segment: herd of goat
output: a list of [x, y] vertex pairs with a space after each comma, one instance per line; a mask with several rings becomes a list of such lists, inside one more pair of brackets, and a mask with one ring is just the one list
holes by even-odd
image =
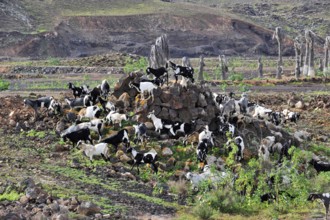
[[[266, 121], [278, 126], [288, 122], [297, 123], [301, 114], [287, 110], [277, 112], [263, 106], [249, 102], [247, 93], [243, 93], [239, 101], [233, 98], [234, 93], [220, 94], [213, 93], [213, 101], [220, 113], [214, 116], [212, 123], [197, 131], [194, 122], [188, 123], [159, 118], [155, 114], [154, 110], [148, 113], [147, 118], [151, 120], [157, 133], [166, 133], [171, 137], [184, 136], [184, 144], [190, 143], [195, 148], [197, 161], [201, 164], [201, 173], [187, 172], [186, 177], [195, 185], [206, 178], [212, 177], [209, 167], [207, 161], [208, 152], [215, 145], [214, 136], [222, 135], [229, 140], [225, 144], [227, 151], [233, 151], [237, 162], [244, 160], [244, 153], [245, 145], [244, 136], [238, 134], [237, 123], [239, 115], [249, 115], [255, 118]], [[90, 90], [86, 84], [78, 87], [69, 82], [68, 88], [72, 91], [74, 99], [65, 98], [65, 102], [70, 109], [83, 108], [80, 112], [75, 123], [61, 132], [60, 137], [65, 141], [69, 139], [74, 147], [79, 147], [92, 162], [94, 156], [102, 156], [105, 160], [109, 160], [109, 146], [113, 146], [116, 152], [120, 144], [124, 150], [132, 155], [132, 168], [136, 166], [139, 174], [139, 164], [150, 164], [151, 169], [156, 173], [158, 172], [157, 153], [153, 150], [146, 152], [136, 150], [130, 143], [129, 133], [125, 128], [108, 137], [103, 137], [102, 133], [105, 125], [112, 124], [118, 124], [122, 129], [122, 121], [128, 121], [127, 114], [117, 112], [115, 104], [109, 101], [110, 87], [107, 81], [103, 80], [101, 84]], [[139, 83], [130, 82], [129, 87], [134, 88], [140, 93], [141, 99], [145, 99], [145, 92], [153, 99], [153, 90], [164, 85], [165, 81], [169, 84], [167, 66], [156, 69], [148, 67], [145, 73], [154, 75], [154, 79], [142, 79]], [[285, 156], [290, 160], [288, 151], [291, 146], [292, 140], [288, 139], [285, 143], [276, 142], [276, 135], [282, 136], [279, 131], [273, 136], [268, 136], [262, 139], [258, 151], [258, 156], [265, 161], [270, 161], [270, 154], [279, 153], [279, 164]], [[56, 113], [61, 112], [64, 104], [58, 102], [52, 97], [43, 97], [38, 99], [25, 99], [24, 104], [31, 107], [35, 113], [35, 118], [38, 119], [38, 109], [43, 107]], [[169, 67], [173, 70], [176, 84], [179, 76], [182, 76], [181, 86], [187, 88], [189, 81], [194, 84], [194, 71], [192, 67], [185, 67], [177, 65], [169, 61]], [[134, 142], [137, 146], [146, 142], [148, 127], [143, 123], [137, 123], [133, 126], [135, 130]], [[318, 172], [330, 171], [330, 164], [313, 158], [310, 162]], [[320, 198], [326, 207], [326, 213], [328, 213], [330, 197], [328, 192], [321, 194], [310, 194], [309, 200]], [[91, 136], [91, 130], [99, 135], [98, 143], [94, 145]], [[217, 181], [227, 175], [223, 172], [213, 180]], [[83, 122], [82, 118], [90, 120]], [[193, 144], [198, 143], [196, 148]], [[236, 149], [232, 148], [233, 143]]]

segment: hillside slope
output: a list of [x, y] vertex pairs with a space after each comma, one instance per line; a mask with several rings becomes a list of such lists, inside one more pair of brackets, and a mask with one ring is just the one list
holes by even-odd
[[[145, 56], [149, 54], [150, 47], [158, 36], [166, 33], [170, 42], [171, 57], [180, 57], [185, 56], [196, 57], [202, 54], [209, 56], [218, 56], [219, 54], [234, 55], [273, 55], [277, 53], [276, 42], [271, 39], [272, 30], [263, 27], [241, 15], [239, 6], [232, 10], [229, 4], [225, 6], [214, 4], [210, 1], [203, 5], [197, 1], [190, 3], [176, 1], [166, 2], [152, 0], [126, 1], [112, 1], [98, 0], [91, 2], [81, 1], [47, 0], [41, 1], [37, 4], [31, 0], [11, 1], [5, 0], [0, 5], [6, 24], [0, 27], [0, 56], [21, 57], [77, 57], [116, 51], [139, 54]], [[284, 55], [293, 55], [293, 48], [288, 37], [285, 42], [286, 45]], [[243, 10], [246, 4], [242, 4]], [[227, 11], [231, 11], [228, 15]]]

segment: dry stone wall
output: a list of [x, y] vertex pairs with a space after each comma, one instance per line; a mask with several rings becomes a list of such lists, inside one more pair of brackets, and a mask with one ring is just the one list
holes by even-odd
[[141, 100], [138, 95], [136, 89], [129, 88], [128, 84], [132, 81], [137, 83], [143, 75], [142, 73], [133, 73], [121, 79], [114, 89], [114, 94], [117, 98], [126, 91], [130, 96], [132, 105], [132, 109], [139, 117], [139, 121], [148, 121], [147, 114], [151, 111], [155, 110], [155, 115], [160, 118], [189, 123], [193, 120], [196, 120], [197, 129], [204, 125], [209, 124], [211, 121], [219, 111], [213, 102], [211, 90], [209, 88], [194, 84], [187, 87], [187, 89], [178, 84], [171, 84], [168, 86], [164, 85], [164, 86], [153, 91], [154, 93], [154, 102], [151, 98], [147, 100]]

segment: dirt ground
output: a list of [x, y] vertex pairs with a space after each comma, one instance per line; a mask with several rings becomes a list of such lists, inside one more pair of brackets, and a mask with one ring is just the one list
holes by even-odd
[[[0, 93], [0, 127], [1, 131], [0, 148], [3, 153], [0, 159], [0, 188], [12, 183], [18, 183], [31, 176], [37, 182], [52, 188], [48, 193], [57, 192], [66, 188], [71, 190], [65, 194], [70, 197], [75, 195], [94, 201], [101, 201], [112, 207], [102, 207], [109, 213], [102, 218], [115, 219], [169, 219], [174, 218], [176, 212], [182, 208], [168, 192], [167, 186], [156, 186], [161, 188], [163, 193], [154, 195], [155, 181], [144, 183], [136, 173], [128, 176], [129, 169], [117, 160], [106, 166], [93, 166], [75, 160], [69, 149], [59, 144], [59, 137], [53, 132], [60, 117], [43, 113], [40, 119], [36, 122], [32, 122], [33, 110], [23, 106], [23, 99], [27, 97], [36, 97], [46, 95], [53, 95], [60, 100], [72, 94], [67, 90], [41, 90], [35, 91], [23, 90], [21, 91], [5, 91]], [[295, 127], [296, 130], [304, 130], [311, 133], [312, 141], [330, 147], [329, 141], [330, 125], [330, 90], [328, 85], [321, 83], [307, 82], [297, 85], [288, 84], [269, 86], [255, 85], [249, 93], [250, 101], [262, 104], [275, 110], [282, 110], [286, 108], [301, 113], [301, 118]], [[4, 204], [0, 202], [0, 216], [15, 210], [16, 203]], [[35, 135], [22, 135], [23, 130], [28, 131], [33, 129], [46, 132], [46, 137], [39, 137]], [[304, 108], [289, 107], [292, 103], [296, 103], [303, 100]], [[72, 172], [82, 172], [78, 178], [68, 173], [67, 168]], [[226, 91], [234, 90], [236, 85], [231, 85]], [[215, 92], [220, 92], [218, 86], [213, 86]], [[21, 212], [26, 216], [30, 216], [26, 210]], [[88, 178], [92, 179], [98, 183], [94, 184]], [[235, 98], [240, 98], [238, 93]], [[89, 195], [84, 197], [80, 194]]]

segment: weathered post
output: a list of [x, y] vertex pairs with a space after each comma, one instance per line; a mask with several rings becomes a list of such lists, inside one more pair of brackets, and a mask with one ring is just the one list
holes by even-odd
[[153, 68], [157, 68], [165, 66], [169, 58], [169, 49], [167, 37], [166, 35], [162, 35], [156, 39], [155, 45], [152, 45], [151, 48], [149, 59], [149, 66]]
[[302, 43], [300, 42], [298, 38], [295, 38], [294, 42], [295, 56], [296, 61], [295, 68], [295, 77], [297, 80], [300, 76], [300, 72], [301, 74], [300, 70], [301, 66], [300, 67], [301, 59], [300, 61], [301, 55]]
[[222, 80], [225, 80], [226, 78], [226, 77], [228, 70], [228, 66], [227, 61], [225, 57], [225, 55], [219, 55], [219, 58], [221, 70], [222, 76]]
[[276, 77], [277, 79], [281, 79], [281, 74], [280, 69], [284, 69], [282, 67], [283, 63], [282, 58], [282, 44], [283, 36], [282, 29], [280, 27], [276, 27], [273, 35], [273, 39], [276, 39], [278, 43], [278, 53], [277, 70]]
[[324, 51], [325, 49], [325, 55], [323, 65], [323, 73], [326, 78], [328, 74], [329, 76], [329, 70], [330, 72], [329, 65], [329, 59], [330, 43], [330, 36], [327, 36], [325, 40]]
[[308, 71], [307, 75], [311, 77], [313, 77], [315, 76], [314, 61], [314, 38], [315, 34], [310, 30], [309, 30], [305, 32], [306, 43], [307, 41], [309, 45], [309, 50], [308, 67]]
[[198, 80], [201, 82], [205, 81], [204, 80], [203, 74], [203, 70], [205, 65], [204, 61], [204, 57], [202, 54], [200, 57], [199, 65], [199, 69]]
[[191, 67], [190, 59], [187, 57], [185, 55], [182, 59], [182, 66], [187, 67]]
[[258, 59], [258, 76], [259, 78], [263, 78], [263, 64], [260, 56]]

